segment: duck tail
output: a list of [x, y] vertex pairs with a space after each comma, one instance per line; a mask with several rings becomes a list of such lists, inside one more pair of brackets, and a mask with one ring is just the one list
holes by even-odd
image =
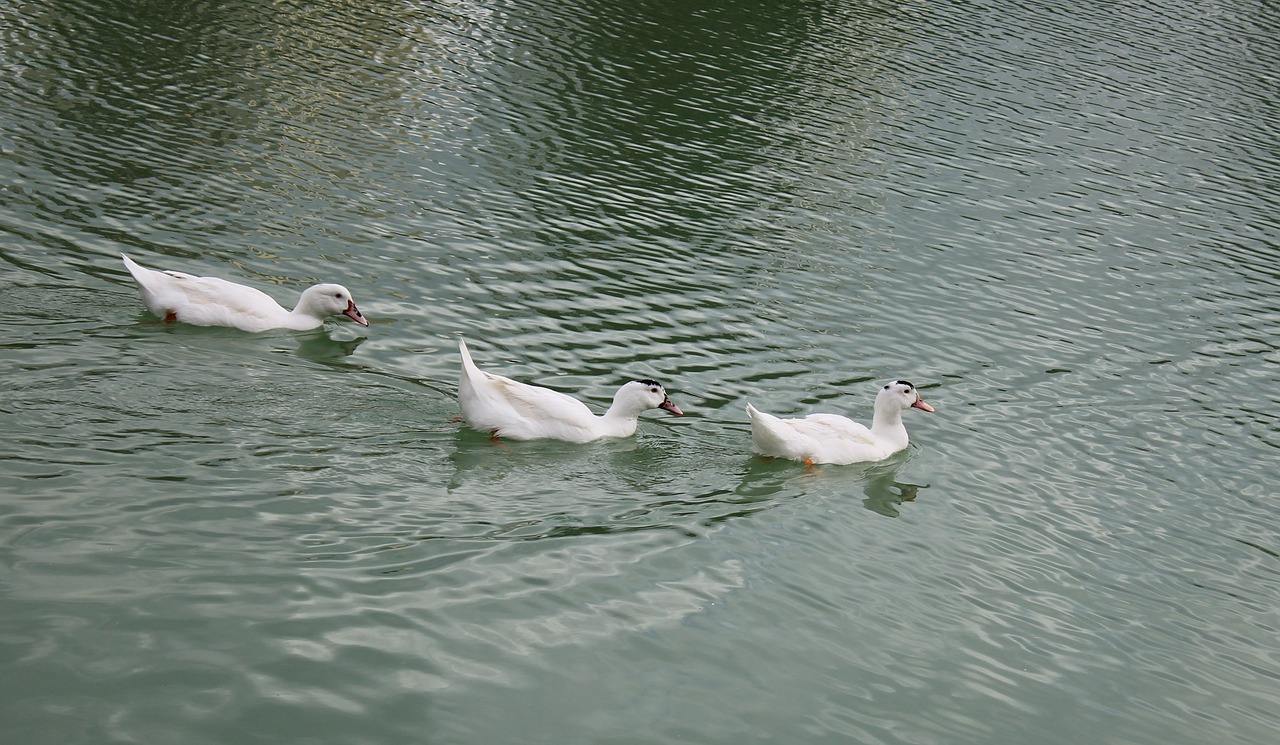
[[467, 380], [480, 377], [481, 373], [473, 360], [463, 337], [459, 337], [458, 342], [461, 359], [462, 379]]
[[143, 275], [148, 270], [143, 267], [132, 260], [130, 257], [123, 253], [120, 254], [120, 255], [126, 268], [135, 279], [137, 279]]
[[748, 401], [745, 408], [754, 429], [764, 426], [768, 426], [780, 420], [777, 417], [757, 409]]
[[464, 366], [473, 367], [474, 363], [471, 357], [467, 346], [463, 337], [459, 337], [458, 341], [459, 351], [462, 359], [462, 363]]
[[785, 455], [787, 449], [786, 444], [779, 436], [776, 428], [781, 425], [781, 421], [773, 415], [758, 410], [752, 404], [746, 403], [746, 410], [750, 420], [753, 445], [756, 452], [764, 455], [775, 456]]

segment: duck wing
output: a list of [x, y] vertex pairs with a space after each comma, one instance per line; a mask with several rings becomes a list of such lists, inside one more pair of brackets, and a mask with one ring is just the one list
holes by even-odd
[[499, 429], [500, 435], [516, 438], [531, 438], [552, 437], [571, 440], [592, 439], [597, 418], [585, 404], [570, 396], [548, 388], [523, 383], [500, 376], [487, 374], [490, 378], [496, 392], [507, 405], [514, 416]]
[[868, 428], [862, 424], [840, 415], [816, 413], [801, 419], [786, 420], [796, 432], [805, 436], [820, 440], [838, 439], [871, 446], [876, 444]]
[[185, 307], [177, 310], [177, 319], [187, 323], [210, 326], [228, 326], [250, 331], [258, 331], [285, 325], [290, 317], [290, 313], [268, 295], [254, 288], [213, 277], [198, 277], [181, 273], [165, 272], [173, 281], [174, 286], [187, 300]]
[[585, 404], [569, 395], [547, 388], [523, 383], [507, 378], [487, 373], [496, 387], [509, 402], [514, 410], [521, 415], [532, 418], [544, 417], [567, 420], [590, 420], [595, 416]]
[[459, 401], [464, 418], [474, 428], [514, 439], [553, 438], [580, 441], [594, 439], [597, 419], [587, 406], [571, 396], [543, 387], [522, 383], [504, 376], [479, 370], [472, 360], [464, 342], [459, 341], [463, 364], [459, 385]]
[[748, 403], [747, 410], [751, 420], [753, 444], [757, 453], [769, 456], [796, 459], [813, 459], [820, 462], [830, 460], [830, 451], [862, 448], [875, 445], [869, 431], [866, 427], [843, 416], [831, 414], [812, 414], [806, 417], [784, 419], [759, 411]]
[[193, 304], [220, 306], [233, 313], [254, 316], [269, 316], [284, 310], [272, 297], [261, 291], [251, 287], [215, 277], [199, 277], [181, 272], [167, 271], [163, 273], [172, 279], [175, 287], [179, 288]]
[[126, 266], [139, 286], [145, 303], [157, 316], [164, 317], [171, 315], [181, 321], [198, 325], [224, 325], [255, 330], [277, 324], [288, 314], [272, 297], [255, 288], [214, 277], [201, 277], [175, 270], [159, 271], [140, 266], [122, 254]]

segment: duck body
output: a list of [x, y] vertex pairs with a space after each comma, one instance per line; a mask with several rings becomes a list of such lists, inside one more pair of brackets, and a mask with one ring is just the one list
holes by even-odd
[[662, 385], [652, 380], [631, 381], [622, 386], [615, 395], [612, 405], [604, 415], [596, 416], [585, 404], [571, 396], [543, 387], [522, 383], [500, 375], [481, 371], [474, 363], [464, 340], [460, 339], [461, 371], [458, 390], [458, 399], [463, 418], [470, 427], [497, 437], [519, 440], [551, 439], [581, 443], [603, 438], [631, 436], [636, 431], [640, 414], [648, 409], [661, 408], [675, 415], [681, 415], [682, 411], [670, 401]]
[[911, 407], [932, 413], [933, 408], [922, 399], [912, 384], [906, 381], [896, 380], [883, 387], [877, 394], [871, 428], [837, 414], [812, 414], [806, 417], [784, 419], [758, 410], [748, 402], [746, 409], [750, 420], [754, 452], [763, 455], [801, 461], [810, 464], [830, 464], [839, 465], [882, 460], [906, 448], [910, 441], [901, 414]]
[[274, 329], [308, 330], [320, 327], [328, 317], [345, 316], [364, 326], [369, 325], [356, 306], [350, 292], [339, 284], [320, 284], [305, 289], [293, 310], [285, 309], [266, 293], [251, 287], [214, 277], [201, 277], [177, 271], [160, 271], [143, 267], [122, 253], [123, 261], [137, 285], [144, 304], [157, 317], [170, 322], [174, 321], [200, 326], [224, 326], [252, 332]]

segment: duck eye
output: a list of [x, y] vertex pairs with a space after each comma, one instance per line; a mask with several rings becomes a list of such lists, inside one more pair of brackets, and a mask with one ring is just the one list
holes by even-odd
[[651, 393], [658, 393], [658, 389], [657, 387], [653, 387], [650, 389]]
[[340, 299], [343, 297], [343, 294], [340, 292], [334, 294], [334, 297]]

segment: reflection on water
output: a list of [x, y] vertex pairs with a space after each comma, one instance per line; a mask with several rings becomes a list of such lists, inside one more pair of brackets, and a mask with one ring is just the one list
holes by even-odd
[[[0, 643], [7, 652], [0, 720], [23, 743], [324, 741], [329, 742], [731, 742], [802, 739], [894, 743], [1266, 742], [1279, 727], [1274, 644], [1276, 517], [1267, 493], [1280, 427], [1274, 408], [1277, 233], [1274, 76], [1280, 15], [1268, 5], [1002, 3], [916, 6], [835, 0], [711, 5], [499, 2], [108, 4], [70, 1], [0, 5], [0, 286], [11, 314], [0, 330], [0, 565]], [[456, 423], [457, 334], [489, 344], [503, 370], [520, 379], [565, 386], [604, 406], [622, 379], [660, 378], [689, 415], [642, 421], [635, 438], [587, 445], [495, 442]], [[229, 267], [247, 282], [295, 287], [341, 277], [375, 325], [296, 334], [173, 327], [147, 319], [117, 258], [121, 251]], [[912, 448], [883, 463], [813, 469], [751, 455], [744, 401], [772, 410], [828, 402], [859, 416], [869, 381], [898, 377], [927, 384], [940, 413], [911, 423]]]
[[315, 332], [299, 335], [297, 351], [298, 356], [313, 362], [328, 364], [336, 364], [345, 363], [345, 358], [353, 355], [361, 344], [368, 340], [363, 336], [352, 339], [334, 339], [326, 328]]
[[920, 490], [929, 488], [928, 484], [920, 485], [900, 482], [895, 479], [901, 464], [889, 464], [874, 467], [867, 472], [863, 489], [865, 497], [863, 504], [867, 509], [887, 517], [898, 517], [900, 513], [898, 507], [906, 503], [915, 501]]
[[455, 470], [447, 484], [450, 508], [458, 525], [467, 525], [475, 538], [535, 540], [573, 535], [624, 533], [649, 530], [671, 531], [691, 537], [701, 535], [721, 522], [749, 517], [776, 504], [771, 497], [783, 491], [779, 486], [750, 487], [729, 493], [719, 487], [706, 491], [690, 491], [682, 469], [688, 467], [667, 444], [641, 433], [635, 437], [579, 445], [551, 441], [517, 442], [494, 440], [457, 423], [458, 430], [449, 459]]
[[921, 485], [901, 482], [897, 477], [910, 456], [904, 451], [882, 462], [841, 466], [805, 466], [792, 461], [753, 456], [747, 461], [745, 474], [735, 490], [735, 494], [761, 500], [802, 496], [816, 486], [822, 491], [839, 492], [846, 489], [849, 493], [860, 491], [864, 496], [862, 503], [866, 509], [886, 517], [899, 517], [898, 506], [915, 501], [920, 490], [929, 488], [928, 484]]

